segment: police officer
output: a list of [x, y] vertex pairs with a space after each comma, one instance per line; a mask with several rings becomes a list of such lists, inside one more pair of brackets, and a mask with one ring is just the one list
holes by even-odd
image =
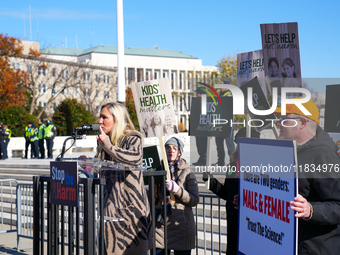
[[29, 121], [28, 126], [25, 127], [25, 131], [24, 135], [25, 141], [25, 157], [23, 158], [27, 159], [27, 155], [28, 149], [31, 143], [30, 141], [30, 137], [32, 134], [31, 135], [32, 129], [32, 122], [30, 122]]
[[38, 134], [38, 129], [33, 123], [32, 125], [32, 130], [30, 138], [31, 148], [31, 159], [34, 158], [38, 158], [39, 156], [39, 144], [38, 139], [39, 141]]
[[8, 158], [8, 152], [7, 154], [8, 149], [8, 145], [10, 141], [11, 137], [11, 133], [13, 132], [9, 129], [7, 124], [4, 124], [3, 127], [5, 131], [4, 134], [5, 132], [5, 150], [6, 156], [3, 158]]
[[43, 122], [43, 120], [44, 119], [40, 118], [38, 123], [39, 123], [38, 137], [39, 139], [38, 144], [39, 142], [39, 149], [40, 155], [39, 159], [44, 159], [45, 157], [44, 139], [44, 138], [46, 130], [46, 126]]
[[48, 158], [52, 159], [53, 157], [53, 141], [57, 133], [56, 127], [52, 124], [50, 120], [47, 120], [46, 123], [46, 128], [44, 137], [46, 141], [46, 145], [48, 153]]
[[4, 160], [6, 155], [5, 152], [5, 135], [3, 125], [4, 124], [0, 123], [0, 160]]

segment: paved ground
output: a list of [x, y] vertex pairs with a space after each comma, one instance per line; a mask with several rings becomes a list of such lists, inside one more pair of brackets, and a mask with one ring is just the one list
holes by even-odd
[[[21, 247], [25, 250], [17, 251], [17, 233], [15, 232], [11, 232], [9, 233], [1, 233], [0, 236], [0, 254], [13, 254], [17, 255], [22, 254], [26, 254], [33, 255], [33, 239], [31, 239], [21, 238]], [[4, 225], [4, 229], [0, 229], [0, 232], [5, 231], [10, 229], [10, 225]]]

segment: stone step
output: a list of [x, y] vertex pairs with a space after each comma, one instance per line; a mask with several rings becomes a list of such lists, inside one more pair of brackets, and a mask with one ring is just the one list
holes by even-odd
[[49, 175], [50, 173], [50, 169], [38, 169], [40, 168], [35, 169], [17, 168], [11, 168], [5, 167], [7, 168], [1, 168], [0, 171], [1, 174], [13, 174], [29, 175], [33, 176], [37, 175], [38, 176], [45, 175]]

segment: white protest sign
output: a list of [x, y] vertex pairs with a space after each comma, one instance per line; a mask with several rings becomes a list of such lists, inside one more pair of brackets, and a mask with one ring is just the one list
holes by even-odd
[[178, 132], [177, 122], [172, 100], [170, 86], [168, 78], [132, 83], [131, 86], [138, 119], [141, 132], [144, 137], [160, 137], [166, 135], [172, 135]]
[[[245, 83], [255, 77], [262, 81], [265, 77], [264, 66], [264, 61], [263, 54], [262, 50], [258, 50], [256, 51], [246, 52], [238, 54], [237, 55], [237, 64], [238, 62], [237, 71], [237, 87], [240, 87]], [[267, 91], [266, 84], [261, 82], [260, 81], [262, 89], [265, 95], [267, 95]]]
[[272, 140], [245, 138], [238, 138], [239, 158], [239, 174], [240, 179], [239, 188], [239, 219], [238, 246], [239, 254], [296, 254], [297, 250], [297, 221], [294, 215], [294, 211], [290, 209], [290, 203], [297, 194], [297, 188], [295, 175], [296, 155], [293, 141]]

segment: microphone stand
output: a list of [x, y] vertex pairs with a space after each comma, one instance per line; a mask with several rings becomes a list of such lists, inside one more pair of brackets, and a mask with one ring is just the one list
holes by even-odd
[[[62, 149], [61, 153], [57, 156], [56, 161], [62, 161], [64, 157], [64, 154], [74, 145], [76, 140], [80, 140], [86, 138], [86, 134], [78, 135], [77, 136], [77, 131], [75, 131], [75, 133], [70, 136], [72, 137], [69, 137], [64, 140]], [[73, 139], [73, 142], [71, 146], [66, 150], [65, 147], [66, 149], [66, 144], [68, 140], [70, 140]]]

